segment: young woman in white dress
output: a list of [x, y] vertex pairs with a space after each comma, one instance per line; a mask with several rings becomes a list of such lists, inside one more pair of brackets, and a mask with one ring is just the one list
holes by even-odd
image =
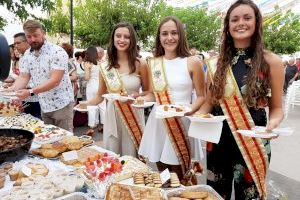
[[[156, 38], [154, 59], [160, 59], [164, 66], [165, 77], [166, 77], [170, 95], [169, 96], [172, 100], [172, 104], [181, 104], [188, 105], [192, 103], [192, 91], [195, 89], [197, 97], [191, 106], [192, 110], [187, 115], [193, 114], [200, 106], [204, 102], [205, 94], [205, 87], [204, 74], [202, 70], [202, 64], [199, 58], [190, 55], [182, 23], [180, 22], [178, 18], [170, 16], [163, 19], [158, 28]], [[167, 168], [177, 173], [181, 180], [187, 169], [182, 169], [179, 154], [181, 153], [176, 150], [176, 139], [172, 139], [166, 124], [170, 122], [155, 118], [156, 107], [154, 107], [148, 119], [138, 154], [147, 157], [150, 162], [155, 162], [159, 170], [161, 171]], [[192, 150], [188, 150], [190, 156], [186, 162], [190, 163], [192, 158], [200, 160], [201, 142], [190, 138], [186, 135], [189, 125], [189, 121], [184, 117], [182, 118], [178, 118], [177, 124], [182, 122], [184, 130], [182, 134], [182, 143], [186, 143], [188, 146], [190, 145]], [[152, 78], [152, 87], [155, 81], [154, 82], [155, 73]], [[150, 68], [149, 74], [151, 75], [151, 62], [149, 62]], [[159, 104], [158, 96], [156, 95], [156, 102]], [[162, 73], [156, 73], [157, 76]], [[176, 132], [174, 138], [179, 138], [176, 136]]]
[[[98, 59], [97, 51], [96, 47], [90, 46], [92, 47], [87, 48], [83, 65], [84, 65], [84, 78], [87, 82], [86, 87], [86, 97], [87, 101], [89, 101], [96, 97], [99, 85], [99, 81], [100, 67], [97, 63], [97, 57]], [[99, 115], [102, 122], [103, 123], [104, 114], [105, 110], [105, 102], [102, 103], [98, 105], [91, 105], [87, 106], [88, 114], [88, 124], [89, 128], [86, 133], [88, 135], [93, 135], [94, 133], [94, 129], [99, 123]]]
[[[88, 102], [89, 105], [96, 105], [104, 100], [102, 95], [106, 93], [110, 93], [111, 89], [109, 85], [109, 76], [105, 77], [104, 75], [111, 72], [111, 75], [115, 75], [118, 76], [123, 88], [122, 91], [115, 92], [118, 93], [126, 91], [127, 95], [138, 96], [141, 89], [144, 92], [148, 90], [149, 85], [148, 80], [147, 67], [146, 62], [139, 58], [138, 57], [136, 43], [136, 34], [132, 25], [128, 23], [119, 23], [113, 29], [107, 54], [108, 58], [108, 63], [102, 63], [102, 71], [99, 84], [99, 88], [96, 97]], [[137, 152], [140, 141], [135, 142], [130, 131], [131, 130], [124, 121], [124, 116], [118, 105], [122, 104], [132, 111], [132, 113], [135, 117], [135, 121], [140, 131], [140, 140], [145, 124], [143, 109], [137, 109], [131, 106], [132, 101], [123, 102], [117, 101], [108, 100], [104, 122], [103, 139], [105, 148], [118, 154], [125, 155], [137, 156]]]

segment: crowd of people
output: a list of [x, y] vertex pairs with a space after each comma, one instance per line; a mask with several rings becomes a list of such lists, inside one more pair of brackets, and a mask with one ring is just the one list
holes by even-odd
[[[235, 130], [242, 129], [250, 129], [255, 125], [266, 126], [266, 131], [270, 132], [279, 125], [283, 118], [282, 103], [283, 92], [292, 81], [297, 80], [298, 72], [291, 61], [287, 67], [285, 76], [281, 58], [264, 48], [262, 34], [262, 17], [257, 5], [250, 0], [237, 0], [228, 10], [225, 17], [219, 54], [208, 59], [194, 51], [189, 49], [183, 25], [177, 17], [171, 16], [162, 19], [156, 33], [153, 57], [145, 60], [139, 56], [137, 44], [138, 39], [132, 24], [123, 22], [119, 23], [112, 30], [106, 55], [100, 46], [91, 46], [82, 52], [76, 52], [73, 59], [73, 47], [69, 44], [55, 45], [45, 39], [45, 29], [39, 21], [27, 20], [23, 25], [24, 33], [15, 34], [12, 52], [13, 57], [12, 80], [5, 81], [11, 86], [7, 89], [16, 91], [19, 100], [29, 102], [28, 113], [41, 118], [47, 123], [72, 131], [73, 125], [74, 106], [78, 106], [78, 101], [86, 100], [89, 119], [87, 134], [92, 135], [99, 124], [103, 124], [103, 139], [104, 147], [120, 155], [130, 155], [156, 163], [159, 170], [168, 169], [177, 173], [180, 179], [185, 182], [185, 175], [192, 167], [192, 160], [201, 160], [201, 141], [187, 136], [189, 121], [185, 118], [176, 117], [161, 119], [155, 118], [156, 104], [145, 121], [144, 109], [132, 107], [133, 100], [115, 101], [104, 99], [103, 94], [119, 93], [141, 98], [148, 102], [156, 101], [157, 105], [176, 104], [191, 104], [191, 110], [184, 115], [192, 115], [196, 112], [227, 116], [223, 126], [221, 138], [219, 144], [207, 143], [207, 184], [211, 185], [224, 199], [230, 199], [232, 191], [232, 181], [234, 181], [235, 199], [266, 199], [266, 175], [271, 153], [269, 140], [241, 136]], [[264, 109], [269, 106], [268, 116]]]

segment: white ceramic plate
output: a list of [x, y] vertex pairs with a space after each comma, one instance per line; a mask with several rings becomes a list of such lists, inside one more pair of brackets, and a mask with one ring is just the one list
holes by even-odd
[[248, 137], [263, 138], [265, 139], [274, 137], [278, 136], [277, 134], [273, 133], [258, 133], [254, 130], [237, 130], [237, 132], [243, 135]]
[[189, 119], [193, 122], [201, 122], [210, 123], [221, 122], [225, 120], [227, 118], [224, 116], [214, 116], [211, 118], [196, 117], [194, 116], [188, 116]]
[[157, 105], [156, 112], [156, 118], [164, 118], [179, 117], [183, 117], [185, 113], [191, 111], [191, 108], [187, 106], [183, 105], [167, 105], [168, 106], [170, 107], [171, 106], [183, 108], [183, 111], [181, 112], [177, 112], [173, 110], [164, 111], [166, 110], [164, 110], [164, 106], [167, 106], [165, 105], [159, 105], [158, 107]]
[[145, 103], [141, 105], [137, 104], [132, 104], [133, 107], [142, 108], [146, 108], [151, 106], [155, 104], [157, 102], [143, 102]]
[[81, 112], [87, 112], [87, 109], [77, 108], [79, 107], [74, 107], [73, 110]]
[[109, 93], [107, 94], [103, 94], [102, 97], [107, 98], [105, 99], [113, 101], [116, 100], [125, 101], [130, 100], [134, 100], [134, 98], [130, 96], [121, 96], [120, 94], [114, 93]]

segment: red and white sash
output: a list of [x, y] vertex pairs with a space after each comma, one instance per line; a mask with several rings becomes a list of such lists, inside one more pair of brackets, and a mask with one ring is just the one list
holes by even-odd
[[[134, 144], [136, 149], [138, 150], [140, 145], [141, 140], [143, 131], [143, 129], [139, 121], [136, 113], [132, 108], [130, 104], [125, 102], [125, 103], [118, 100], [114, 102], [119, 114], [120, 115], [123, 122], [127, 129]], [[105, 62], [101, 64], [101, 70], [100, 70], [105, 82], [107, 89], [109, 93], [127, 93], [124, 87], [123, 83], [117, 70], [118, 69], [112, 68], [109, 71], [107, 68], [107, 62]]]
[[[182, 123], [178, 118], [173, 117], [171, 118], [167, 118], [163, 119], [164, 124], [166, 128], [173, 147], [179, 160], [183, 173], [184, 174], [190, 169], [191, 165], [191, 154], [189, 142]], [[164, 105], [173, 104], [169, 90], [165, 70], [164, 62], [162, 57], [157, 58], [152, 58], [148, 60], [148, 64], [150, 68], [153, 91], [155, 95], [157, 103], [160, 105]]]
[[[223, 99], [220, 100], [220, 104], [236, 142], [248, 168], [257, 188], [261, 198], [266, 200], [266, 175], [269, 163], [268, 164], [267, 154], [264, 146], [262, 142], [259, 138], [246, 137], [236, 132], [236, 130], [249, 129], [255, 126], [253, 120], [240, 92], [232, 71], [230, 67], [226, 77], [225, 93]], [[208, 70], [211, 80], [213, 80], [213, 76], [217, 69], [218, 58], [213, 58], [208, 60]]]

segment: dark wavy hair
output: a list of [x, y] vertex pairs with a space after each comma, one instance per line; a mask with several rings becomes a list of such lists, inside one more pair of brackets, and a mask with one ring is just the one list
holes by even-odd
[[96, 47], [94, 46], [90, 46], [92, 47], [88, 47], [85, 53], [85, 55], [84, 60], [88, 62], [93, 63], [95, 65], [97, 65], [97, 60], [98, 56]]
[[118, 68], [120, 67], [118, 63], [117, 52], [117, 50], [115, 46], [114, 45], [114, 36], [115, 32], [118, 28], [122, 28], [124, 27], [128, 29], [130, 34], [130, 44], [128, 49], [127, 50], [128, 59], [130, 71], [130, 73], [134, 73], [136, 70], [136, 61], [140, 62], [139, 61], [137, 58], [138, 57], [137, 44], [137, 38], [136, 33], [132, 24], [126, 22], [122, 22], [115, 25], [111, 34], [109, 45], [107, 52], [109, 65], [108, 70], [109, 70], [114, 67], [114, 68]]
[[254, 54], [253, 58], [251, 60], [251, 69], [246, 78], [244, 83], [248, 86], [246, 92], [243, 96], [245, 103], [250, 107], [256, 107], [257, 105], [258, 99], [265, 99], [269, 91], [270, 86], [269, 71], [269, 66], [266, 62], [264, 58], [263, 32], [262, 29], [262, 16], [257, 6], [253, 1], [249, 0], [238, 0], [230, 6], [226, 14], [223, 27], [221, 49], [217, 65], [218, 65], [216, 72], [213, 78], [213, 83], [210, 88], [212, 95], [213, 103], [217, 104], [219, 100], [223, 97], [226, 83], [226, 79], [223, 77], [226, 77], [228, 70], [231, 66], [232, 58], [233, 60], [234, 44], [233, 39], [229, 31], [229, 25], [230, 15], [233, 10], [237, 7], [241, 5], [246, 5], [250, 6], [254, 10], [256, 22], [254, 34], [252, 35], [250, 47], [253, 50]]
[[161, 44], [160, 39], [160, 30], [162, 25], [169, 21], [173, 21], [176, 25], [178, 31], [179, 37], [179, 43], [177, 49], [177, 56], [182, 57], [186, 57], [190, 56], [189, 48], [188, 45], [187, 41], [186, 36], [183, 25], [179, 19], [177, 17], [173, 16], [168, 16], [164, 18], [160, 23], [157, 31], [155, 43], [155, 51], [154, 56], [157, 57], [165, 55], [165, 51]]

